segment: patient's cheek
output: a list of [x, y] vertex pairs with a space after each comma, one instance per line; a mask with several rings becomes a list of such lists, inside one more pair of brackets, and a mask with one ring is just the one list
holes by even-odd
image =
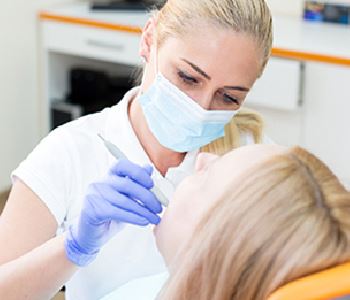
[[163, 216], [161, 223], [154, 229], [156, 240], [157, 246], [160, 252], [168, 265], [170, 264], [172, 259], [176, 256], [177, 252], [181, 247], [185, 241], [189, 238], [192, 231], [193, 223], [186, 217], [184, 217], [184, 214], [177, 214], [180, 212], [177, 210], [171, 211], [171, 208], [169, 207]]
[[155, 230], [156, 241], [159, 250], [168, 264], [170, 260], [174, 257], [183, 244], [187, 242], [189, 238], [191, 238], [194, 229], [200, 217], [200, 213], [205, 205], [205, 201], [203, 201], [203, 195], [201, 194], [202, 188], [198, 183], [196, 177], [191, 176], [183, 180], [183, 181], [179, 186], [170, 202], [170, 204], [163, 214], [162, 220]]

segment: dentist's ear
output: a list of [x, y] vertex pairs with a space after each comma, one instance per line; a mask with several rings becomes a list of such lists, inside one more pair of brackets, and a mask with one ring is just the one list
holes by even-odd
[[196, 159], [195, 166], [195, 171], [200, 171], [204, 169], [220, 156], [214, 154], [202, 152], [200, 153], [199, 153]]
[[156, 21], [155, 17], [150, 17], [144, 27], [142, 33], [139, 50], [139, 54], [145, 61], [147, 63], [150, 61], [151, 49], [155, 42], [156, 22]]

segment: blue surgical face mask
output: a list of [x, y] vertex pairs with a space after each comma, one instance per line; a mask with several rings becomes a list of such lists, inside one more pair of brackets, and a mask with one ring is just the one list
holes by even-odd
[[138, 100], [141, 106], [150, 130], [158, 140], [160, 144], [167, 148], [177, 152], [186, 152], [198, 149], [203, 146], [219, 138], [224, 136], [224, 127], [238, 111], [212, 111], [204, 109], [188, 96], [168, 80], [158, 71], [155, 81], [146, 92], [139, 96]]

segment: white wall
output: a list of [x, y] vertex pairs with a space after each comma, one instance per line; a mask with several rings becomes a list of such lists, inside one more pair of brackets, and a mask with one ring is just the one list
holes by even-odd
[[0, 136], [2, 140], [0, 146], [0, 191], [9, 185], [10, 181], [9, 177], [10, 173], [25, 157], [39, 140], [39, 121], [38, 117], [39, 113], [38, 80], [37, 33], [37, 11], [40, 7], [63, 3], [67, 2], [67, 0], [43, 0], [39, 1], [33, 0], [2, 0], [0, 12], [0, 128]]
[[267, 0], [273, 15], [286, 15], [301, 16], [302, 14], [303, 4], [303, 0]]

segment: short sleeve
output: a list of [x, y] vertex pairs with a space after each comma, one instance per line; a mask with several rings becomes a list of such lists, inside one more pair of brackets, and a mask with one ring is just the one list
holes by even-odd
[[62, 127], [53, 131], [45, 138], [39, 144], [18, 167], [12, 173], [11, 177], [13, 182], [18, 178], [24, 182], [46, 205], [56, 220], [59, 227], [61, 226], [67, 213], [69, 196], [72, 183], [72, 168], [73, 168], [71, 156], [73, 149], [69, 134]]

